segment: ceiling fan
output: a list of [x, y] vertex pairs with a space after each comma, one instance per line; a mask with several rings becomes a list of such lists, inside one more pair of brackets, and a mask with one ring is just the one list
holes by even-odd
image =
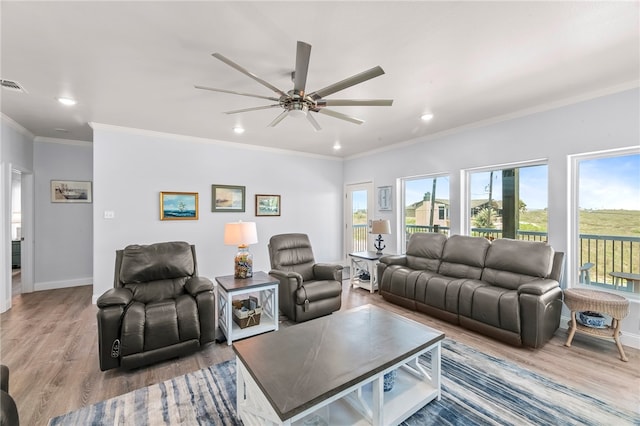
[[270, 123], [268, 127], [274, 127], [289, 115], [294, 116], [305, 116], [317, 132], [321, 127], [310, 112], [320, 113], [356, 124], [363, 124], [363, 120], [325, 108], [329, 106], [391, 106], [394, 100], [380, 99], [323, 99], [327, 96], [384, 74], [383, 70], [380, 65], [308, 94], [305, 90], [311, 49], [311, 45], [298, 40], [297, 47], [295, 69], [292, 73], [293, 89], [285, 92], [262, 79], [219, 53], [213, 53], [212, 56], [251, 78], [276, 93], [280, 97], [258, 95], [196, 85], [194, 88], [270, 100], [278, 102], [274, 104], [224, 112], [228, 114], [232, 114], [280, 107], [285, 110]]

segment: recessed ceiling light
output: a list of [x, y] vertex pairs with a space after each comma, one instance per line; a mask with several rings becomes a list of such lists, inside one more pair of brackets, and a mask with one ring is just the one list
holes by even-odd
[[233, 131], [238, 134], [240, 134], [244, 133], [245, 129], [239, 126], [237, 126], [233, 128]]
[[333, 146], [333, 149], [336, 150], [340, 150], [341, 148], [341, 144], [337, 141], [336, 141]]
[[62, 104], [66, 106], [72, 106], [76, 104], [77, 102], [73, 99], [65, 97], [58, 97], [57, 100]]
[[433, 119], [434, 115], [431, 113], [426, 113], [421, 116], [421, 119], [424, 121], [428, 121], [432, 119]]

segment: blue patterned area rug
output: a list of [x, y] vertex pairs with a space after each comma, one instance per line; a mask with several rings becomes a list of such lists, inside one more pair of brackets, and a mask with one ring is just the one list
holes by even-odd
[[[584, 394], [509, 362], [482, 353], [465, 345], [445, 338], [442, 353], [442, 398], [427, 405], [405, 421], [405, 425], [640, 425], [640, 416], [636, 413], [619, 410], [594, 397]], [[228, 361], [217, 365], [113, 398], [52, 419], [50, 425], [242, 425], [235, 413], [235, 361]]]

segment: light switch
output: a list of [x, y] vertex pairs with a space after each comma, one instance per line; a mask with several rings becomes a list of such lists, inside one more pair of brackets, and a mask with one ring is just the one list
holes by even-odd
[[104, 211], [104, 219], [112, 219], [116, 216], [115, 215], [114, 211]]

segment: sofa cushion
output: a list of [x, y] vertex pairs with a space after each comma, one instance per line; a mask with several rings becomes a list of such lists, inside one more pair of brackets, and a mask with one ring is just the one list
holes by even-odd
[[461, 283], [465, 280], [433, 274], [427, 275], [422, 274], [416, 283], [415, 294], [415, 300], [421, 303], [438, 309], [456, 314], [458, 313], [458, 306], [459, 290]]
[[144, 282], [190, 276], [194, 274], [195, 268], [191, 246], [185, 242], [165, 242], [148, 245], [131, 245], [126, 247], [123, 251], [122, 262], [120, 272], [120, 280], [123, 284]]
[[459, 278], [480, 279], [485, 262], [485, 257], [488, 249], [491, 244], [486, 238], [480, 237], [474, 237], [458, 235], [453, 235], [446, 241], [442, 255], [442, 262], [438, 271], [440, 275]]
[[466, 282], [462, 284], [460, 293], [461, 297], [460, 303], [465, 306], [464, 313], [462, 309], [460, 314], [464, 316], [494, 327], [514, 332], [515, 333], [520, 333], [520, 306], [517, 291], [494, 286], [482, 285], [478, 286], [476, 282]]
[[543, 242], [527, 241], [508, 239], [498, 239], [493, 242], [488, 250], [485, 262], [485, 266], [489, 268], [496, 269], [543, 278], [547, 277], [550, 273], [553, 265], [554, 250], [551, 246]]
[[417, 270], [427, 270], [437, 272], [445, 243], [447, 239], [446, 235], [435, 233], [416, 233], [411, 235], [407, 248], [406, 254], [408, 267]]

